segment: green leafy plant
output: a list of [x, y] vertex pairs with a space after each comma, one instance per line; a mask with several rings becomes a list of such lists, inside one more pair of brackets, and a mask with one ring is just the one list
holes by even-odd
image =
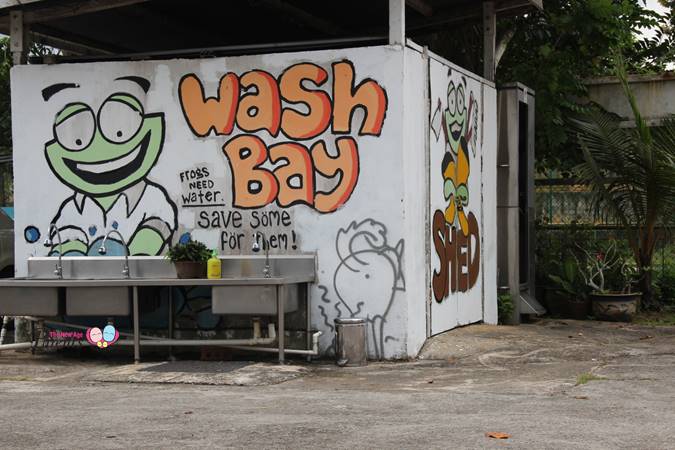
[[[540, 286], [549, 286], [552, 279], [548, 276], [552, 274], [571, 279], [569, 276], [565, 277], [565, 262], [571, 258], [576, 263], [573, 257], [577, 252], [579, 257], [583, 257], [577, 246], [569, 246], [573, 242], [584, 248], [594, 241], [592, 229], [586, 225], [581, 225], [575, 222], [561, 226], [552, 226], [538, 224], [536, 229], [535, 270], [536, 283]], [[583, 282], [575, 275], [574, 286], [583, 288]], [[568, 275], [570, 263], [567, 263]]]
[[579, 269], [577, 261], [571, 256], [565, 259], [562, 263], [557, 262], [559, 269], [559, 274], [549, 274], [549, 279], [554, 282], [561, 291], [573, 297], [579, 296], [579, 290], [577, 275]]
[[635, 265], [630, 256], [622, 253], [619, 248], [616, 241], [609, 241], [609, 243], [603, 244], [599, 244], [597, 250], [592, 250], [582, 249], [586, 257], [584, 262], [579, 264], [579, 271], [587, 286], [591, 288], [595, 293], [630, 293], [633, 285], [638, 280], [638, 273]]
[[514, 306], [512, 298], [509, 293], [498, 294], [498, 323], [503, 324], [507, 322], [510, 318], [514, 310]]
[[185, 243], [179, 243], [174, 246], [170, 247], [165, 257], [173, 262], [205, 262], [209, 259], [211, 252], [204, 243], [194, 240], [190, 240]]
[[659, 296], [661, 303], [665, 305], [675, 305], [675, 265], [664, 268], [661, 273], [657, 276], [656, 287], [658, 288]]
[[641, 114], [627, 80], [627, 76], [622, 56], [616, 55], [616, 72], [634, 116], [633, 127], [623, 127], [617, 117], [599, 108], [592, 108], [572, 120], [571, 127], [585, 160], [575, 168], [579, 177], [591, 187], [592, 199], [591, 208], [596, 217], [612, 220], [623, 228], [628, 243], [631, 249], [639, 277], [639, 283], [644, 305], [654, 308], [660, 308], [653, 295], [652, 276], [652, 264], [657, 240], [656, 227], [660, 224], [667, 224], [675, 213], [675, 119], [671, 118], [665, 120], [657, 126], [650, 128]]

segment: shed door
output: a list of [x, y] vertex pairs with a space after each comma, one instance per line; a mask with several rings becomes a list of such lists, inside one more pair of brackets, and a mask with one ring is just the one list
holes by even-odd
[[481, 259], [482, 179], [482, 117], [483, 95], [481, 83], [469, 74], [430, 59], [430, 169], [430, 188], [431, 292], [431, 334], [436, 334], [461, 325], [479, 321], [483, 318]]

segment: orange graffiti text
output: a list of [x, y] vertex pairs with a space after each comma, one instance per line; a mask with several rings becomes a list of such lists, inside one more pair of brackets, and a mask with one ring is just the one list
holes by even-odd
[[195, 135], [201, 137], [209, 135], [212, 131], [217, 135], [228, 135], [232, 133], [235, 125], [242, 131], [250, 133], [265, 130], [272, 136], [277, 136], [280, 130], [288, 139], [301, 140], [316, 138], [325, 132], [331, 122], [333, 134], [350, 134], [352, 130], [352, 118], [357, 110], [363, 111], [358, 135], [380, 136], [387, 108], [387, 92], [374, 80], [368, 78], [355, 85], [355, 69], [351, 62], [346, 60], [332, 64], [332, 95], [321, 88], [328, 79], [328, 72], [320, 66], [310, 63], [301, 63], [288, 67], [277, 79], [265, 71], [253, 70], [238, 76], [233, 73], [226, 73], [220, 80], [216, 97], [207, 96], [201, 80], [194, 74], [185, 75], [179, 82], [179, 98], [186, 121]]
[[[310, 149], [296, 142], [285, 142], [272, 145], [268, 148], [260, 138], [254, 135], [240, 135], [231, 139], [222, 148], [228, 160], [232, 174], [233, 206], [240, 208], [259, 208], [276, 201], [279, 206], [286, 207], [296, 204], [306, 204], [323, 213], [333, 212], [345, 203], [353, 192], [358, 177], [359, 163], [357, 143], [352, 137], [340, 137], [335, 140], [335, 156], [330, 155], [323, 140], [319, 140]], [[324, 177], [337, 180], [331, 190], [326, 192], [318, 190], [315, 182], [317, 173]], [[262, 166], [268, 161], [275, 166], [271, 170]]]

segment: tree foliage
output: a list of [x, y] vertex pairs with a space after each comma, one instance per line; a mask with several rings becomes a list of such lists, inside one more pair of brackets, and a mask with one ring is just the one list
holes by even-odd
[[[10, 154], [12, 150], [11, 127], [11, 104], [10, 81], [10, 70], [12, 66], [12, 57], [10, 49], [8, 36], [0, 38], [0, 155]], [[47, 55], [58, 54], [59, 50], [53, 48], [39, 43], [33, 43], [30, 48], [29, 55], [36, 57], [42, 57]]]
[[10, 80], [11, 56], [9, 49], [9, 38], [0, 38], [0, 155], [5, 155], [11, 153], [11, 109]]
[[621, 127], [619, 118], [599, 108], [591, 108], [570, 121], [571, 140], [576, 138], [584, 160], [574, 170], [591, 188], [594, 209], [596, 214], [612, 218], [625, 230], [627, 239], [640, 273], [640, 284], [645, 305], [653, 307], [652, 264], [657, 237], [656, 227], [672, 221], [675, 213], [675, 119], [669, 118], [657, 126], [650, 128], [640, 113], [634, 96], [628, 84], [625, 68], [621, 58], [617, 58], [617, 74], [634, 116], [634, 128]]
[[[625, 55], [627, 69], [631, 72], [659, 72], [675, 59], [675, 49], [671, 30], [673, 14], [661, 15], [645, 7], [644, 0], [544, 0], [544, 10], [500, 23], [500, 30], [514, 29], [515, 33], [498, 67], [497, 77], [499, 82], [520, 81], [536, 91], [536, 142], [538, 170], [555, 169], [566, 172], [583, 160], [575, 145], [569, 141], [565, 119], [570, 113], [580, 112], [580, 106], [574, 101], [586, 93], [584, 79], [595, 76], [611, 75], [613, 70], [612, 55], [617, 50]], [[640, 31], [651, 28], [657, 32], [653, 37], [640, 37]], [[675, 1], [668, 0], [668, 7]]]

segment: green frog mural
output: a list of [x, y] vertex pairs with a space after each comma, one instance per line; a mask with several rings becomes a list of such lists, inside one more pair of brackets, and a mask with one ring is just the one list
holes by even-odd
[[[53, 123], [53, 138], [45, 144], [45, 156], [53, 175], [75, 192], [62, 202], [52, 221], [63, 238], [62, 251], [64, 255], [95, 255], [102, 239], [110, 230], [115, 229], [124, 237], [131, 255], [159, 255], [169, 243], [177, 228], [177, 208], [163, 187], [148, 180], [148, 174], [155, 165], [163, 148], [165, 133], [164, 113], [146, 113], [141, 101], [130, 93], [120, 90], [109, 95], [96, 112], [88, 103], [77, 101], [68, 103], [57, 113]], [[54, 95], [66, 89], [78, 89], [79, 85], [72, 83], [58, 83], [42, 90], [44, 101], [49, 101]], [[137, 84], [146, 94], [151, 83], [142, 77], [128, 76], [115, 79], [121, 88], [126, 83]], [[106, 243], [109, 255], [122, 255], [125, 251], [121, 242], [110, 244]], [[57, 254], [60, 246], [56, 242], [49, 254]]]

